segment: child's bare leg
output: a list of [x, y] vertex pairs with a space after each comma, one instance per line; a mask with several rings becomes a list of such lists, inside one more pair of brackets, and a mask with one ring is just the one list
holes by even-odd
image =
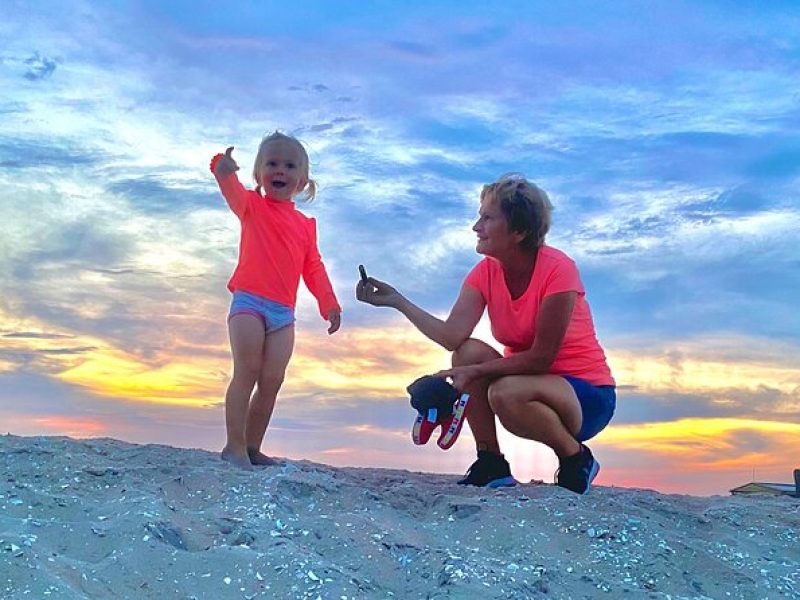
[[273, 332], [267, 334], [264, 344], [263, 359], [259, 376], [257, 391], [253, 395], [248, 411], [246, 432], [247, 450], [251, 463], [258, 465], [275, 465], [277, 461], [264, 454], [260, 450], [263, 439], [274, 409], [278, 393], [284, 380], [286, 368], [293, 352], [294, 338], [294, 325], [290, 325]]
[[249, 314], [233, 315], [229, 321], [229, 334], [233, 360], [233, 376], [227, 390], [225, 406], [227, 441], [221, 453], [221, 458], [243, 469], [251, 469], [251, 464], [247, 453], [246, 434], [246, 424], [250, 395], [260, 372], [265, 333], [263, 324], [259, 318]]
[[261, 452], [260, 448], [263, 438], [274, 408], [276, 396], [272, 396], [271, 403], [268, 396], [265, 400], [262, 400], [261, 388], [257, 387], [251, 399], [248, 413], [246, 435], [248, 439], [247, 446], [247, 453], [251, 464], [261, 466], [270, 466], [280, 464], [278, 461]]

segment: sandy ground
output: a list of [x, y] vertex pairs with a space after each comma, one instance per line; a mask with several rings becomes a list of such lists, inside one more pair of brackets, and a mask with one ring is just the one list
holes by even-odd
[[789, 497], [697, 497], [659, 494], [654, 491], [598, 487], [583, 498], [551, 485], [529, 484], [498, 491], [460, 487], [451, 476], [376, 469], [336, 468], [299, 460], [247, 473], [233, 469], [209, 452], [152, 445], [140, 446], [109, 439], [79, 441], [63, 438], [1, 436], [3, 472], [0, 482], [0, 597], [5, 598], [269, 598], [353, 599], [372, 598], [800, 598], [800, 499]]

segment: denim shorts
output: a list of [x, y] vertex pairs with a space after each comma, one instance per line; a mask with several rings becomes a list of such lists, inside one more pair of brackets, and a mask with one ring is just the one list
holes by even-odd
[[266, 334], [295, 323], [294, 308], [245, 291], [238, 290], [234, 291], [228, 318], [229, 322], [233, 316], [240, 314], [250, 314], [259, 318], [264, 325]]
[[573, 387], [582, 409], [582, 425], [576, 437], [577, 441], [582, 442], [590, 439], [595, 436], [607, 426], [613, 416], [616, 406], [616, 395], [615, 386], [611, 385], [595, 386], [585, 380], [565, 375], [564, 379]]

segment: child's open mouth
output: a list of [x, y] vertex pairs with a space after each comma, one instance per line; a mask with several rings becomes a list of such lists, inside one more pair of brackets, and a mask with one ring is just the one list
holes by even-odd
[[281, 181], [272, 181], [271, 184], [273, 188], [280, 189], [286, 186], [286, 183]]

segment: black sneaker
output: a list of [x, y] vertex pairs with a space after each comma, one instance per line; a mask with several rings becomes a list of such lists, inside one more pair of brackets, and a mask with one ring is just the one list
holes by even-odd
[[581, 451], [575, 455], [568, 457], [559, 460], [559, 468], [556, 474], [556, 484], [579, 494], [585, 494], [589, 489], [600, 468], [599, 464], [592, 454], [588, 447], [581, 445]]
[[514, 486], [517, 483], [511, 474], [509, 464], [502, 454], [496, 454], [489, 451], [478, 450], [478, 459], [471, 465], [463, 478], [457, 482], [461, 485], [470, 485], [493, 488]]

